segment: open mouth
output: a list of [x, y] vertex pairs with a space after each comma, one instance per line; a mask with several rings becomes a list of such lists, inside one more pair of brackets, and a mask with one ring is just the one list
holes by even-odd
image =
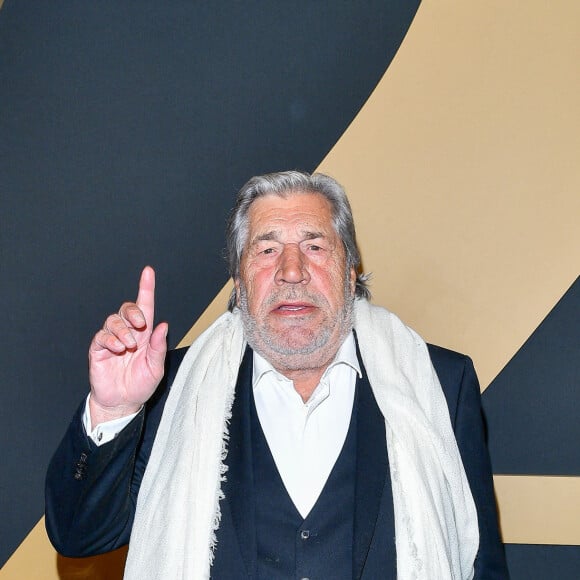
[[304, 313], [312, 310], [315, 308], [312, 304], [298, 303], [283, 303], [274, 308], [273, 312], [285, 314]]

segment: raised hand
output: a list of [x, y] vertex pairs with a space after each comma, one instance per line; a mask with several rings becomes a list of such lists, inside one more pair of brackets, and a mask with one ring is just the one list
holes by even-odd
[[107, 318], [103, 327], [94, 337], [89, 348], [89, 375], [91, 390], [89, 402], [91, 417], [91, 423], [93, 427], [102, 422], [129, 415], [135, 412], [151, 397], [162, 378], [167, 347], [166, 339], [168, 326], [165, 322], [154, 328], [155, 274], [153, 269], [147, 265], [141, 275], [136, 303], [128, 302], [123, 304], [117, 314], [112, 314]]

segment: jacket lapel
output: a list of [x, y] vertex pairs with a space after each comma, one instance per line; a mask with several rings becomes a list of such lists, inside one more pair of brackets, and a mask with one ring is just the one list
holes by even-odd
[[[357, 422], [357, 457], [353, 549], [353, 578], [360, 579], [364, 571], [378, 519], [381, 518], [381, 526], [386, 525], [389, 532], [388, 537], [394, 538], [394, 521], [392, 505], [392, 492], [386, 444], [385, 424], [373, 394], [359, 352], [358, 354], [363, 376], [357, 380], [357, 398], [356, 402]], [[381, 558], [391, 568], [396, 563], [394, 545], [391, 551], [388, 546], [380, 546], [381, 556], [385, 556], [385, 548], [389, 552], [385, 560]], [[381, 578], [390, 578], [382, 565]], [[383, 507], [381, 512], [381, 502]]]
[[226, 458], [228, 469], [224, 486], [224, 493], [229, 506], [241, 553], [247, 572], [250, 577], [254, 576], [257, 568], [256, 559], [257, 555], [254, 502], [254, 490], [251, 441], [250, 402], [252, 383], [252, 350], [248, 347], [244, 355], [239, 371], [229, 430], [228, 454]]

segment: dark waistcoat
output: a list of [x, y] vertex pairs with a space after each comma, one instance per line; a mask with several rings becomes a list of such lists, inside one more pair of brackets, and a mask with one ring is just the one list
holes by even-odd
[[[252, 396], [252, 351], [248, 347], [240, 368], [230, 422], [226, 480], [223, 485], [225, 498], [220, 502], [221, 516], [214, 562], [211, 571], [212, 580], [256, 579], [271, 565], [257, 559], [276, 552], [266, 535], [284, 534], [289, 539], [279, 555], [289, 561], [294, 556], [301, 566], [314, 565], [309, 549], [313, 542], [298, 540], [301, 530], [312, 531], [300, 517], [283, 486], [261, 429], [253, 429], [253, 423], [259, 427]], [[321, 519], [313, 520], [315, 531], [337, 516], [336, 505], [345, 498], [352, 498], [338, 532], [341, 541], [333, 539], [331, 530], [321, 538], [329, 543], [320, 549], [321, 567], [311, 570], [312, 578], [347, 578], [375, 580], [380, 573], [381, 580], [396, 579], [396, 560], [392, 498], [386, 447], [384, 421], [374, 397], [362, 363], [363, 378], [357, 379], [355, 405], [347, 438], [339, 459], [319, 499], [321, 506], [330, 506], [328, 514], [318, 513]], [[341, 562], [351, 561], [350, 573], [341, 563], [341, 575], [336, 576], [325, 567], [332, 564], [330, 554], [335, 542], [341, 543]], [[264, 514], [267, 488], [269, 494], [277, 494], [285, 504]], [[287, 576], [261, 576], [272, 580], [278, 578], [293, 578], [302, 570], [292, 568]], [[259, 471], [268, 468], [271, 475], [263, 478]], [[350, 471], [350, 483], [339, 482]], [[318, 501], [309, 516], [316, 517], [318, 510]], [[280, 513], [289, 518], [275, 522]], [[262, 449], [254, 449], [260, 436]], [[350, 534], [350, 550], [346, 535]], [[347, 519], [352, 527], [347, 531]]]
[[[256, 526], [258, 578], [262, 580], [284, 580], [317, 579], [351, 580], [356, 457], [356, 395], [355, 403], [346, 439], [338, 458], [320, 495], [308, 516], [304, 520], [293, 503], [282, 481], [259, 421], [253, 399], [250, 411], [252, 436], [254, 485], [256, 497]], [[309, 485], [306, 479], [303, 485]]]

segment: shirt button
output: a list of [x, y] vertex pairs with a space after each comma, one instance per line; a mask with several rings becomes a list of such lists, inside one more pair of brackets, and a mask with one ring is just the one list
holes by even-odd
[[308, 530], [303, 530], [300, 532], [300, 536], [302, 540], [307, 540], [310, 536], [310, 531]]

